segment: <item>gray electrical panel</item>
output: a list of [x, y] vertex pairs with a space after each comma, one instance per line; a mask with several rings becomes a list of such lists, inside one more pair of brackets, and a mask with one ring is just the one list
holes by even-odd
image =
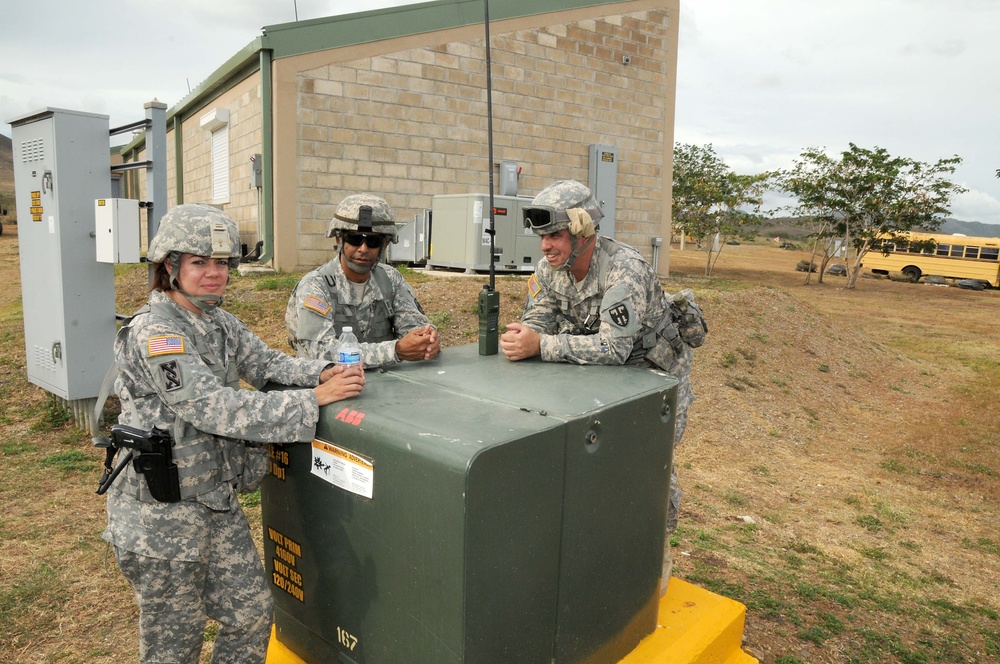
[[516, 162], [508, 161], [502, 161], [499, 166], [499, 193], [504, 196], [518, 196], [518, 174], [519, 168]]
[[589, 186], [601, 206], [604, 216], [600, 222], [599, 235], [614, 239], [615, 235], [617, 175], [617, 148], [609, 145], [592, 144], [589, 151], [590, 155], [588, 177]]
[[430, 236], [431, 214], [431, 209], [424, 209], [416, 214], [410, 222], [401, 225], [397, 224], [397, 242], [388, 244], [387, 260], [391, 263], [403, 263], [415, 265], [424, 265], [428, 258]]
[[112, 344], [115, 333], [114, 265], [96, 262], [95, 199], [111, 197], [109, 117], [101, 115], [49, 108], [10, 120], [12, 136], [26, 354], [27, 380], [66, 400], [96, 398], [102, 381], [112, 361]]
[[[470, 271], [486, 271], [490, 269], [490, 200], [489, 194], [436, 195], [432, 200], [432, 227], [428, 265], [435, 267], [461, 268]], [[522, 207], [530, 202], [532, 198], [512, 196], [493, 196], [495, 237], [494, 242], [495, 270], [509, 272], [533, 272], [541, 255], [540, 238], [522, 225]]]

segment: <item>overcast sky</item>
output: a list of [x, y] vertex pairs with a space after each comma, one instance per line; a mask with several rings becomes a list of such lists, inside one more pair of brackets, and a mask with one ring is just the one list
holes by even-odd
[[[682, 0], [675, 140], [685, 143], [712, 144], [719, 155], [739, 174], [789, 167], [805, 147], [825, 148], [832, 154], [848, 148], [848, 142], [927, 162], [958, 155], [964, 160], [953, 179], [970, 190], [952, 201], [952, 217], [1000, 224], [1000, 181], [994, 176], [1000, 165], [1000, 0]], [[262, 26], [301, 20], [410, 3], [402, 0], [240, 0], [231, 3], [200, 0], [0, 0], [0, 133], [10, 136], [9, 120], [48, 106], [109, 115], [112, 128], [143, 119], [143, 104], [155, 98], [171, 107], [259, 33]]]

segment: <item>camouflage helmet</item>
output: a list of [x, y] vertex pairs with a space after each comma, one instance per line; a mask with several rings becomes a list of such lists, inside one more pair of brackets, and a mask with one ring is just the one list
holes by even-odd
[[[570, 228], [570, 218], [566, 211], [572, 209], [582, 209], [586, 211], [594, 223], [595, 231], [603, 213], [591, 190], [580, 182], [572, 180], [563, 180], [550, 185], [537, 194], [529, 205], [523, 206], [523, 220], [525, 228], [531, 228], [535, 234], [543, 235], [557, 232], [565, 228]], [[571, 229], [573, 235], [581, 235]], [[585, 235], [591, 235], [594, 233], [581, 233]]]
[[229, 259], [230, 270], [238, 267], [241, 255], [241, 246], [239, 234], [236, 224], [230, 217], [216, 208], [203, 204], [182, 204], [171, 209], [161, 218], [156, 234], [148, 246], [147, 259], [152, 263], [162, 263], [167, 261], [171, 254], [190, 254], [198, 256]]
[[358, 232], [379, 233], [384, 235], [394, 243], [397, 238], [397, 229], [393, 216], [392, 210], [387, 201], [380, 197], [367, 193], [348, 195], [340, 202], [333, 218], [328, 226], [327, 237], [335, 237], [344, 232]]

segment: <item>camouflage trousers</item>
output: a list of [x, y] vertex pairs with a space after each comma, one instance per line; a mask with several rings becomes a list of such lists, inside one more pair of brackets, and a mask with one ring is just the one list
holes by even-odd
[[[679, 379], [674, 427], [673, 446], [675, 454], [686, 428], [689, 408], [694, 399], [694, 395], [690, 385], [689, 377], [685, 375]], [[669, 498], [666, 529], [668, 538], [677, 529], [679, 506], [683, 492], [679, 489], [678, 478], [676, 470], [676, 458], [671, 470]]]
[[139, 627], [140, 661], [145, 664], [198, 664], [201, 651], [206, 618], [212, 618], [220, 623], [211, 661], [216, 664], [265, 662], [273, 615], [273, 600], [265, 580], [263, 567], [250, 533], [249, 527], [241, 508], [219, 513], [205, 508], [207, 534], [201, 541], [198, 561], [166, 560], [140, 555], [115, 546], [115, 557], [123, 574], [133, 588], [140, 611]]
[[[683, 493], [680, 489], [676, 469], [676, 459], [674, 459], [671, 470], [666, 522], [663, 563], [661, 577], [661, 597], [666, 591], [673, 565], [670, 538], [678, 526], [679, 507]], [[675, 454], [687, 425], [688, 409], [694, 398], [688, 375], [679, 378], [674, 428], [673, 445]]]

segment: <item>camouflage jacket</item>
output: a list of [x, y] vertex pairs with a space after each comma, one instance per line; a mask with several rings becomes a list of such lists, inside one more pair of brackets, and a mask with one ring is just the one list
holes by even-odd
[[414, 292], [397, 270], [382, 263], [376, 263], [360, 297], [344, 274], [339, 257], [305, 275], [295, 287], [287, 304], [285, 318], [290, 343], [300, 357], [335, 360], [337, 356], [338, 338], [343, 325], [350, 325], [361, 344], [364, 367], [384, 366], [399, 362], [395, 349], [395, 341], [410, 331], [427, 325], [429, 321], [416, 299]]
[[129, 464], [108, 492], [109, 526], [104, 538], [121, 547], [154, 556], [146, 520], [139, 516], [151, 510], [161, 512], [163, 524], [196, 504], [215, 510], [232, 509], [248, 453], [267, 454], [262, 448], [248, 451], [247, 440], [257, 443], [312, 440], [320, 411], [312, 389], [263, 392], [239, 389], [240, 379], [259, 389], [269, 382], [287, 385], [315, 386], [328, 362], [296, 359], [271, 349], [234, 316], [220, 309], [201, 315], [187, 311], [158, 290], [150, 294], [150, 305], [123, 327], [115, 341], [115, 359], [120, 373], [114, 387], [122, 406], [119, 422], [144, 429], [159, 428], [171, 432], [174, 440], [172, 452], [180, 478], [182, 500], [177, 503], [156, 503], [149, 495], [144, 480]]
[[694, 355], [688, 345], [680, 344], [676, 350], [663, 339], [663, 331], [671, 322], [670, 303], [653, 269], [633, 248], [598, 235], [588, 274], [577, 284], [569, 272], [553, 270], [545, 259], [540, 260], [528, 284], [528, 296], [521, 322], [540, 333], [541, 360], [568, 362], [579, 364], [654, 365], [677, 377], [687, 376]]

